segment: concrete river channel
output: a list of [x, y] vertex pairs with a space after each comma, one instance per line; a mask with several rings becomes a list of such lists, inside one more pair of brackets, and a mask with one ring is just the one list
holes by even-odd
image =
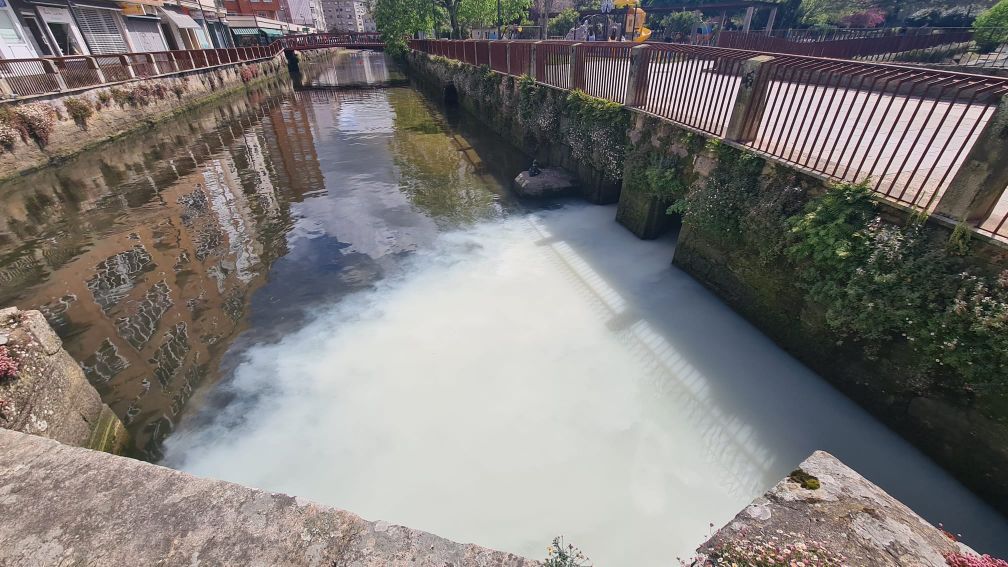
[[721, 526], [815, 449], [829, 451], [920, 513], [985, 552], [1008, 555], [1006, 520], [919, 452], [790, 356], [671, 263], [676, 237], [642, 242], [614, 221], [615, 209], [574, 200], [523, 201], [510, 194], [510, 181], [530, 160], [466, 116], [446, 109], [402, 80], [381, 54], [348, 54], [310, 70], [299, 87], [284, 86], [214, 103], [141, 135], [110, 143], [62, 165], [0, 185], [0, 304], [42, 310], [106, 401], [131, 429], [134, 456], [190, 472], [304, 497], [360, 514], [536, 558], [561, 533], [601, 566], [667, 566], [690, 554], [714, 525]]

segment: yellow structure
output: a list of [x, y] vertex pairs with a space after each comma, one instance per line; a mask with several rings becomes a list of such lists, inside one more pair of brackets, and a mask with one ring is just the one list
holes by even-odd
[[650, 29], [644, 26], [646, 19], [646, 12], [639, 7], [639, 0], [614, 0], [614, 7], [618, 9], [624, 8], [628, 8], [625, 21], [625, 33], [632, 38], [633, 42], [644, 42], [649, 38], [652, 32]]

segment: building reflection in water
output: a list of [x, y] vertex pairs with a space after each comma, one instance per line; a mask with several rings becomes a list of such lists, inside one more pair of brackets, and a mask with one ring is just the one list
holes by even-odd
[[199, 383], [212, 373], [229, 341], [244, 328], [243, 317], [251, 293], [262, 284], [271, 263], [286, 251], [285, 233], [290, 225], [289, 202], [324, 186], [304, 108], [271, 92], [261, 92], [205, 110], [185, 121], [173, 122], [157, 130], [158, 141], [149, 144], [133, 137], [85, 155], [66, 166], [49, 170], [0, 187], [4, 200], [0, 214], [0, 298], [2, 304], [41, 309], [112, 409], [129, 425], [136, 451], [152, 461], [160, 458], [160, 443]]
[[[230, 359], [224, 355], [239, 334], [248, 342], [273, 340], [301, 322], [311, 307], [373, 284], [406, 255], [445, 228], [501, 215], [508, 202], [496, 191], [502, 184], [478, 157], [495, 154], [490, 141], [449, 129], [413, 89], [341, 90], [323, 89], [264, 91], [224, 102], [158, 128], [155, 133], [121, 140], [65, 164], [0, 186], [0, 304], [41, 309], [105, 400], [130, 428], [136, 454], [153, 461], [162, 458], [161, 445], [199, 385], [226, 373]], [[360, 65], [363, 81], [390, 76], [383, 57], [368, 57], [364, 65], [356, 56], [341, 58], [336, 65]], [[496, 156], [509, 172], [518, 166], [514, 152]], [[298, 254], [288, 254], [294, 240], [302, 238]]]

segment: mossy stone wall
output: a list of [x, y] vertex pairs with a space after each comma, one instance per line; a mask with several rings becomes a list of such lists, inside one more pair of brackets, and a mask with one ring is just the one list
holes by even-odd
[[543, 165], [558, 166], [573, 172], [581, 183], [580, 196], [596, 204], [615, 203], [619, 198], [626, 140], [631, 112], [623, 106], [537, 83], [527, 78], [517, 78], [492, 72], [488, 69], [418, 52], [409, 52], [402, 58], [408, 74], [436, 97], [450, 87], [457, 92], [459, 105], [509, 142]]
[[[673, 263], [695, 277], [784, 348], [908, 439], [1002, 511], [1008, 509], [1008, 398], [1002, 386], [974, 391], [946, 375], [921, 377], [922, 353], [897, 335], [880, 342], [885, 346], [874, 350], [862, 340], [840, 336], [825, 304], [813, 300], [801, 277], [808, 274], [801, 262], [788, 257], [790, 219], [831, 191], [828, 182], [780, 164], [767, 163], [759, 156], [638, 111], [626, 109], [615, 122], [628, 128], [622, 151], [578, 151], [576, 134], [583, 133], [571, 124], [580, 118], [577, 104], [568, 93], [446, 59], [411, 52], [406, 59], [412, 76], [440, 93], [450, 85], [458, 91], [460, 105], [536, 159], [571, 169], [586, 183], [586, 198], [597, 203], [611, 202], [618, 195], [617, 220], [641, 238], [655, 238], [682, 223]], [[1008, 249], [976, 236], [963, 249], [959, 263], [990, 278], [1008, 269]], [[929, 248], [942, 251], [956, 240], [955, 228], [932, 219], [920, 230]], [[917, 222], [904, 210], [879, 201], [874, 212], [885, 225], [894, 228]], [[751, 198], [736, 199], [731, 190], [710, 190], [712, 179], [719, 183], [742, 182]], [[707, 219], [689, 199], [706, 192], [704, 205], [728, 220]], [[619, 167], [605, 161], [612, 155], [622, 158]], [[991, 373], [1005, 372], [1003, 368], [993, 367]], [[687, 210], [685, 222], [677, 212]]]

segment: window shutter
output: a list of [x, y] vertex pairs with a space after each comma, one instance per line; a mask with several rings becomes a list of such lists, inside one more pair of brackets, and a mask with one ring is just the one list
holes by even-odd
[[124, 53], [130, 51], [115, 19], [115, 13], [109, 10], [81, 7], [75, 7], [75, 11], [80, 30], [84, 35], [93, 54]]

